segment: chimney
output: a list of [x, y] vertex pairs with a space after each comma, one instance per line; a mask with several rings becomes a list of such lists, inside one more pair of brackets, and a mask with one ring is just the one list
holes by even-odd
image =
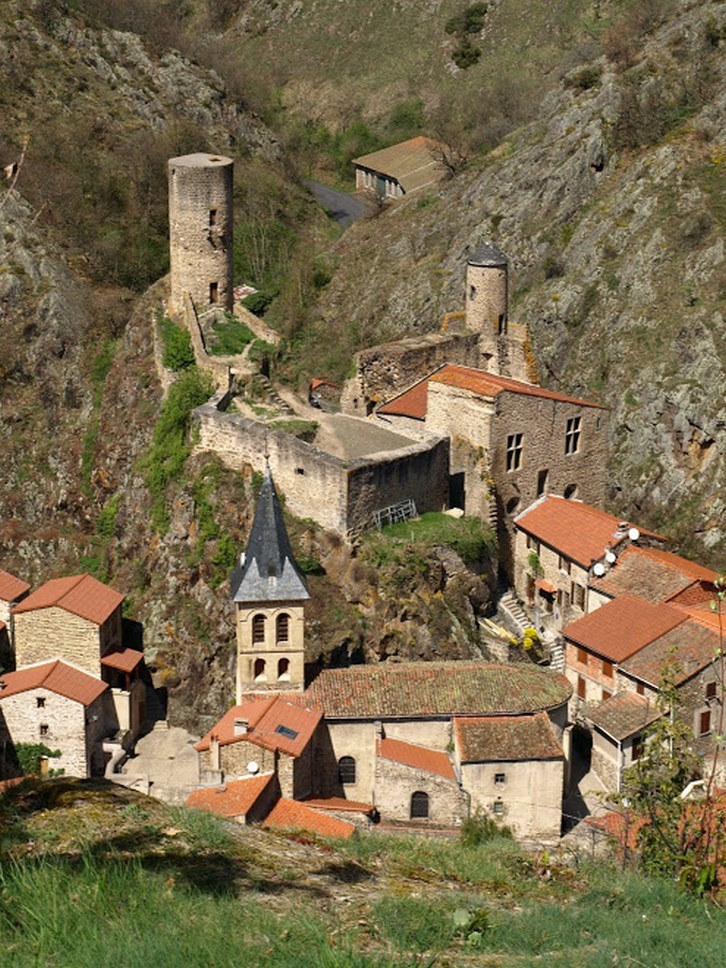
[[210, 737], [210, 749], [211, 769], [217, 771], [221, 769], [220, 760], [220, 749], [218, 737], [214, 735]]
[[236, 717], [234, 720], [234, 730], [233, 732], [234, 736], [240, 736], [248, 733], [249, 727], [249, 719], [241, 717]]

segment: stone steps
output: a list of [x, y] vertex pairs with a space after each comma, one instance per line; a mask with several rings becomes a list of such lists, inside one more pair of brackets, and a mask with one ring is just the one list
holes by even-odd
[[549, 652], [550, 668], [554, 671], [564, 673], [565, 667], [565, 653], [564, 646], [560, 639], [556, 639], [549, 647]]
[[499, 597], [498, 605], [519, 628], [521, 634], [524, 632], [525, 628], [531, 625], [531, 621], [515, 598], [511, 591], [507, 591]]

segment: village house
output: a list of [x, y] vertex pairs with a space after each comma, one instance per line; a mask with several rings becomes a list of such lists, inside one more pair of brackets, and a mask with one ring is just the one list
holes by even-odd
[[514, 588], [517, 595], [532, 612], [533, 623], [539, 629], [553, 634], [609, 599], [602, 595], [595, 595], [592, 585], [596, 569], [605, 573], [621, 555], [624, 561], [627, 549], [650, 545], [660, 546], [664, 539], [649, 531], [574, 498], [546, 493], [514, 518], [515, 539], [514, 552]]
[[448, 173], [441, 154], [443, 147], [433, 140], [423, 136], [419, 136], [354, 159], [357, 191], [372, 191], [381, 198], [399, 198], [441, 181]]
[[450, 437], [450, 505], [498, 524], [501, 563], [509, 577], [514, 574], [514, 515], [540, 497], [550, 492], [600, 505], [604, 497], [607, 438], [607, 410], [598, 404], [469, 367], [445, 364], [431, 375], [380, 407], [376, 414], [410, 435], [413, 425]]
[[13, 663], [13, 632], [14, 626], [12, 612], [13, 606], [19, 603], [30, 592], [31, 584], [5, 571], [0, 568], [0, 670], [11, 668]]

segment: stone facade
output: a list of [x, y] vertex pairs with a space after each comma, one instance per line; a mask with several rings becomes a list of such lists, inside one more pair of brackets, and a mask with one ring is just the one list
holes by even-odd
[[199, 431], [198, 449], [214, 451], [224, 463], [236, 470], [246, 464], [261, 472], [265, 465], [265, 452], [269, 453], [269, 463], [277, 484], [286, 497], [289, 509], [299, 517], [311, 518], [325, 528], [346, 535], [354, 535], [371, 526], [373, 511], [409, 498], [414, 500], [419, 512], [440, 510], [445, 506], [448, 492], [448, 441], [435, 437], [397, 450], [346, 462], [283, 432], [272, 430], [262, 423], [236, 415], [223, 413], [217, 408], [218, 397], [194, 411]]
[[85, 778], [93, 774], [103, 774], [103, 761], [100, 743], [108, 727], [107, 697], [103, 694], [88, 706], [46, 689], [38, 688], [25, 691], [4, 699], [0, 708], [0, 744], [33, 744], [42, 743], [52, 750], [59, 749], [62, 754], [59, 758], [53, 758], [50, 764], [52, 769], [63, 769], [67, 775]]
[[497, 821], [510, 826], [518, 837], [556, 838], [560, 836], [564, 779], [564, 758], [547, 760], [505, 761], [460, 764], [463, 787], [471, 793], [473, 810], [477, 808]]
[[[534, 611], [533, 622], [537, 627], [553, 633], [592, 610], [590, 604], [592, 591], [588, 586], [590, 573], [585, 568], [515, 528], [514, 585], [517, 594]], [[531, 554], [537, 555], [542, 572], [535, 579], [530, 562]], [[553, 593], [544, 593], [535, 586], [536, 579], [556, 588]]]
[[[251, 690], [262, 691], [270, 689], [282, 689], [287, 690], [304, 687], [304, 607], [298, 603], [268, 603], [250, 608], [239, 604], [235, 605], [237, 622], [237, 704], [241, 703], [243, 694]], [[262, 627], [264, 637], [261, 641], [255, 642], [254, 629]], [[280, 636], [284, 628], [285, 639], [281, 641]]]
[[[282, 796], [292, 798], [296, 796], [296, 787], [309, 793], [311, 783], [310, 778], [310, 756], [305, 757], [304, 762], [298, 767], [295, 758], [285, 753], [272, 751], [253, 743], [241, 740], [233, 743], [221, 744], [212, 742], [210, 749], [200, 752], [200, 774], [209, 773], [213, 774], [221, 772], [224, 779], [240, 779], [249, 776], [248, 765], [252, 762], [256, 763], [260, 773], [272, 772], [276, 774]], [[296, 771], [298, 776], [296, 785]]]
[[112, 649], [121, 645], [121, 610], [120, 606], [100, 625], [82, 618], [59, 607], [53, 606], [19, 613], [14, 616], [15, 626], [16, 667], [20, 668], [50, 658], [57, 657], [75, 665], [97, 678], [100, 674], [100, 658]]
[[420, 822], [436, 825], [461, 824], [468, 814], [468, 796], [455, 780], [377, 756], [375, 764], [375, 804], [386, 820], [409, 822], [411, 815], [412, 796], [416, 793], [424, 793], [428, 798], [428, 817]]
[[468, 366], [479, 366], [479, 333], [458, 333], [442, 334], [438, 333], [419, 337], [413, 337], [363, 350], [356, 355], [356, 375], [346, 383], [341, 396], [341, 410], [345, 413], [356, 416], [368, 416], [377, 404], [381, 403], [427, 376], [443, 363], [452, 362]]
[[233, 235], [233, 163], [231, 159], [221, 156], [198, 153], [170, 159], [168, 164], [169, 174], [169, 222], [171, 281], [170, 309], [175, 313], [182, 312], [184, 292], [188, 292], [198, 312], [215, 306], [231, 311], [233, 303], [232, 249]]

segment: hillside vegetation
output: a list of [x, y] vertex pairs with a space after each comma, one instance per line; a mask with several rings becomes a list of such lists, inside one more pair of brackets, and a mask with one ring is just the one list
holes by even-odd
[[691, 899], [666, 881], [619, 870], [602, 860], [595, 864], [579, 849], [564, 855], [528, 854], [508, 839], [449, 841], [366, 833], [348, 842], [329, 842], [298, 834], [287, 836], [219, 821], [210, 815], [167, 806], [103, 781], [44, 781], [29, 780], [0, 798], [0, 965], [17, 966], [48, 964], [64, 968], [112, 964], [143, 968], [151, 964], [199, 966], [230, 964], [340, 968], [483, 965], [511, 968], [547, 961], [572, 968], [610, 968], [614, 964], [683, 968], [719, 964], [726, 937], [724, 912]]

